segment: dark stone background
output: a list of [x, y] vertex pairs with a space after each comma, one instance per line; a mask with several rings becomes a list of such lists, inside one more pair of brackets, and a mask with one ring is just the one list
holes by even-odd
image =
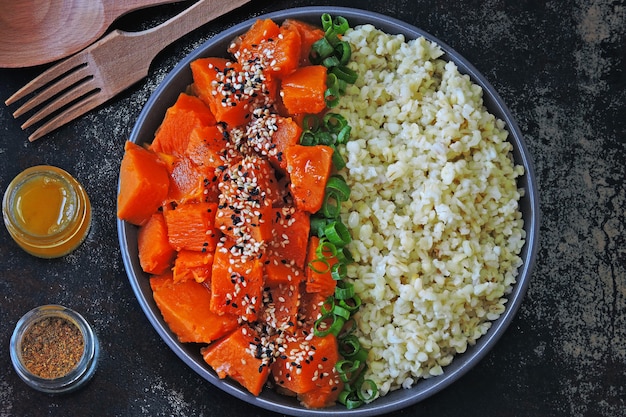
[[[190, 370], [163, 343], [142, 312], [128, 282], [118, 248], [115, 213], [117, 175], [125, 140], [149, 95], [180, 59], [213, 35], [245, 19], [270, 11], [305, 5], [342, 5], [372, 10], [407, 21], [441, 39], [474, 64], [497, 89], [518, 122], [535, 162], [543, 215], [539, 255], [530, 288], [519, 313], [500, 341], [479, 365], [447, 389], [396, 415], [467, 416], [626, 416], [626, 270], [625, 220], [626, 94], [626, 6], [624, 1], [598, 0], [414, 0], [356, 1], [257, 0], [189, 35], [167, 48], [153, 63], [148, 77], [110, 102], [35, 143], [29, 143], [9, 109], [0, 104], [0, 186], [3, 191], [15, 175], [29, 166], [44, 163], [60, 166], [74, 174], [90, 193], [94, 211], [93, 227], [85, 243], [71, 255], [55, 260], [40, 260], [26, 254], [15, 245], [4, 228], [0, 228], [0, 416], [268, 416], [272, 414], [224, 394]], [[45, 303], [60, 303], [80, 311], [94, 325], [102, 346], [101, 363], [93, 381], [79, 393], [52, 398], [29, 389], [13, 371], [8, 354], [9, 340], [16, 321], [29, 309]], [[186, 4], [175, 4], [135, 13], [119, 20], [112, 27], [133, 30], [148, 28], [181, 10]], [[46, 67], [0, 70], [0, 97], [2, 101]]]

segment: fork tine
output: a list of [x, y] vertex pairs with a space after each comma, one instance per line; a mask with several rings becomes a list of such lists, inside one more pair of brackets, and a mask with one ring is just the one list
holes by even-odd
[[16, 118], [31, 110], [35, 107], [44, 103], [52, 97], [80, 81], [93, 75], [87, 65], [76, 67], [65, 76], [36, 95], [34, 96], [26, 102], [13, 113], [13, 117]]
[[87, 63], [85, 54], [79, 52], [79, 54], [60, 62], [46, 70], [38, 76], [34, 78], [17, 91], [5, 101], [5, 105], [9, 105], [27, 96], [63, 75], [82, 65]]
[[99, 89], [92, 79], [86, 79], [81, 83], [68, 90], [50, 102], [45, 104], [41, 109], [34, 114], [22, 124], [21, 128], [25, 129], [40, 121], [57, 110], [61, 110], [66, 106], [76, 100], [88, 94], [93, 91]]
[[93, 91], [90, 95], [86, 96], [81, 100], [75, 103], [66, 109], [61, 113], [55, 116], [46, 122], [33, 132], [27, 139], [32, 142], [71, 121], [96, 107], [106, 101], [106, 99], [102, 94], [98, 94], [98, 91]]

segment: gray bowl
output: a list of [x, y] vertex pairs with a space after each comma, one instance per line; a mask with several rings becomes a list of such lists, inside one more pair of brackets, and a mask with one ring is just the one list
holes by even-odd
[[[256, 398], [231, 379], [221, 380], [202, 358], [198, 345], [180, 343], [167, 327], [153, 299], [148, 277], [141, 269], [138, 258], [136, 227], [119, 220], [117, 225], [122, 256], [130, 283], [141, 306], [150, 322], [167, 345], [194, 371], [214, 385], [227, 393], [256, 406], [279, 413], [300, 416], [321, 416], [329, 414], [351, 416], [371, 416], [392, 412], [416, 403], [442, 390], [456, 381], [478, 363], [497, 342], [513, 319], [521, 304], [528, 287], [538, 246], [539, 214], [538, 196], [532, 163], [519, 129], [503, 101], [483, 76], [465, 59], [437, 38], [407, 23], [376, 13], [350, 8], [324, 6], [297, 8], [271, 13], [259, 17], [272, 19], [279, 23], [288, 17], [319, 24], [321, 13], [345, 16], [352, 26], [370, 23], [388, 33], [400, 33], [411, 39], [421, 36], [438, 44], [445, 52], [444, 59], [454, 61], [461, 72], [469, 75], [473, 81], [483, 88], [485, 105], [492, 113], [505, 122], [509, 131], [509, 139], [514, 147], [513, 156], [516, 163], [524, 166], [526, 174], [519, 180], [519, 186], [526, 190], [521, 205], [527, 236], [521, 255], [524, 264], [520, 267], [517, 282], [510, 295], [506, 310], [483, 337], [464, 353], [457, 355], [451, 364], [444, 368], [444, 375], [420, 381], [410, 389], [395, 391], [369, 404], [353, 410], [348, 410], [341, 405], [321, 410], [308, 410], [301, 406], [295, 399], [280, 395], [267, 388]], [[173, 104], [178, 95], [193, 81], [189, 65], [196, 58], [211, 56], [226, 56], [227, 46], [233, 38], [247, 30], [257, 17], [231, 28], [208, 40], [179, 63], [157, 88], [143, 109], [132, 131], [130, 141], [141, 144], [151, 141], [165, 114], [167, 108]]]

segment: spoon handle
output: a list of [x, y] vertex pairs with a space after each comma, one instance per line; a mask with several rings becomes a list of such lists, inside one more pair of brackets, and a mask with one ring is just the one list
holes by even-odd
[[[152, 53], [155, 55], [167, 46], [178, 39], [214, 19], [228, 12], [249, 2], [251, 0], [200, 0], [186, 10], [153, 28], [136, 33], [136, 37], [149, 38], [151, 42], [143, 42], [143, 46], [149, 50], [145, 53]], [[133, 32], [126, 34], [132, 36]]]
[[119, 17], [131, 12], [145, 8], [167, 4], [176, 2], [178, 0], [127, 0], [123, 1], [108, 1], [105, 8], [105, 17], [107, 21], [107, 25], [110, 24]]

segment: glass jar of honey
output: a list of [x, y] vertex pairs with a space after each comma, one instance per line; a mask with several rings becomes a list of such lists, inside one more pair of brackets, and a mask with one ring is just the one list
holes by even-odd
[[64, 256], [81, 244], [87, 235], [91, 222], [91, 204], [83, 187], [68, 172], [53, 166], [41, 165], [28, 168], [16, 176], [8, 186], [4, 195], [2, 209], [5, 226], [11, 236], [19, 246], [32, 255], [43, 258], [52, 258]]

